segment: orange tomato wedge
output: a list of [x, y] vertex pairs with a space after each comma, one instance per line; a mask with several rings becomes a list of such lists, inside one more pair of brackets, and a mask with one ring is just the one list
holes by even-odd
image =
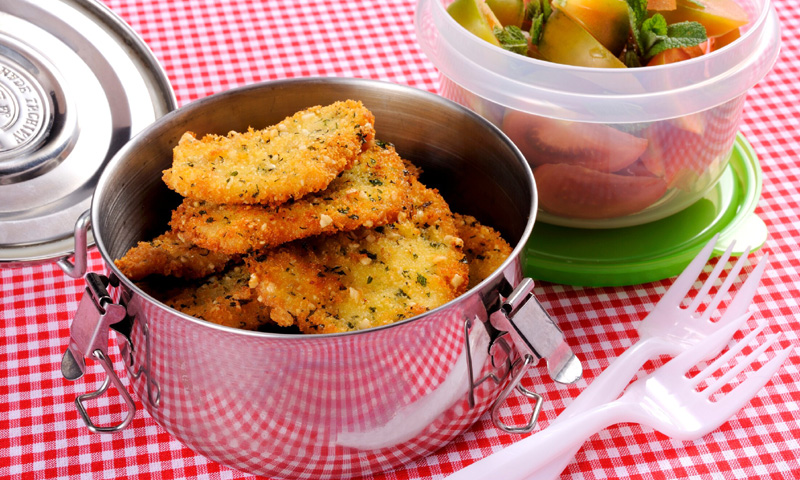
[[741, 37], [741, 32], [739, 28], [737, 28], [723, 35], [712, 38], [713, 42], [713, 51], [718, 50], [732, 43], [736, 40]]
[[635, 162], [644, 152], [648, 144], [647, 140], [602, 124], [574, 122], [537, 116], [517, 111], [508, 111], [503, 120], [501, 128], [517, 146], [533, 166], [551, 163], [578, 165], [598, 171], [612, 172], [620, 170]]
[[700, 56], [710, 52], [713, 50], [714, 41], [713, 37], [700, 44], [695, 46], [670, 49], [663, 51], [656, 55], [648, 62], [647, 66], [662, 65], [679, 62]]
[[660, 12], [669, 24], [687, 21], [699, 22], [705, 27], [707, 36], [712, 37], [723, 35], [748, 23], [747, 13], [733, 0], [677, 0], [677, 8], [673, 10]]
[[562, 164], [550, 164], [537, 167], [534, 172], [539, 198], [539, 204], [542, 209], [553, 214], [567, 217], [588, 219], [611, 218], [632, 214], [644, 209], [659, 199], [667, 191], [667, 185], [663, 178], [651, 176], [639, 176], [600, 172], [579, 166]]
[[647, 7], [648, 10], [653, 11], [676, 10], [677, 6], [677, 0], [648, 0]]

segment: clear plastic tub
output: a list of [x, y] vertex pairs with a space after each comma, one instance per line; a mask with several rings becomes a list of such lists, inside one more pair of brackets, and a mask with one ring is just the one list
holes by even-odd
[[751, 19], [739, 39], [717, 51], [680, 63], [632, 69], [600, 69], [551, 63], [508, 52], [473, 35], [452, 19], [445, 9], [452, 0], [419, 0], [416, 15], [416, 32], [421, 48], [441, 73], [440, 94], [474, 110], [501, 128], [517, 145], [533, 167], [539, 193], [540, 221], [557, 225], [584, 228], [610, 228], [638, 225], [661, 219], [685, 209], [712, 189], [726, 168], [740, 122], [747, 92], [770, 71], [778, 55], [780, 43], [779, 20], [769, 0], [737, 0]]

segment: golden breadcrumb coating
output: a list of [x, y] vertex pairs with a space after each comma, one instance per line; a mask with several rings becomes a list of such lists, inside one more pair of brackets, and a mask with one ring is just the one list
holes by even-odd
[[468, 288], [472, 288], [497, 270], [511, 253], [512, 248], [497, 231], [478, 222], [477, 218], [467, 215], [455, 214], [455, 225], [464, 243], [464, 251], [469, 264], [469, 283]]
[[231, 132], [226, 136], [208, 135], [198, 140], [192, 132], [185, 133], [174, 150], [172, 167], [163, 172], [163, 180], [169, 187], [185, 197], [202, 199], [214, 203], [256, 204], [279, 204], [325, 188], [337, 175], [350, 166], [361, 152], [365, 144], [374, 138], [374, 115], [359, 102], [348, 100], [325, 106], [317, 106], [298, 112], [275, 125], [259, 130], [250, 129], [245, 133]]
[[407, 160], [403, 159], [404, 165], [407, 172], [418, 180], [420, 176], [423, 172], [421, 168], [411, 162]]
[[512, 250], [499, 233], [470, 216], [454, 214], [437, 190], [420, 184], [421, 169], [398, 155], [393, 145], [374, 140], [374, 116], [359, 102], [350, 100], [303, 110], [268, 128], [224, 135], [207, 135], [200, 139], [187, 131], [175, 147], [172, 167], [164, 171], [163, 181], [186, 198], [172, 214], [170, 230], [149, 242], [140, 242], [114, 263], [123, 273], [159, 301], [188, 315], [225, 326], [251, 330], [314, 333], [337, 333], [377, 327], [419, 315], [453, 300], [497, 270]]
[[269, 307], [255, 300], [253, 291], [248, 285], [250, 274], [244, 266], [238, 265], [222, 274], [209, 277], [200, 286], [194, 285], [188, 286], [174, 290], [162, 301], [167, 305], [186, 314], [220, 325], [250, 330], [255, 330], [263, 325], [270, 324]]
[[296, 242], [246, 258], [251, 275], [250, 285], [256, 290], [258, 300], [270, 307], [272, 320], [284, 325], [294, 322], [303, 333], [327, 333], [351, 331], [384, 325], [420, 314], [444, 304], [467, 290], [468, 268], [461, 248], [463, 244], [457, 233], [449, 207], [435, 189], [428, 189], [412, 178], [411, 206], [407, 207], [395, 223], [374, 229], [363, 228], [326, 237], [318, 237]]
[[220, 271], [235, 257], [227, 254], [209, 250], [195, 245], [187, 241], [174, 231], [168, 231], [150, 241], [144, 241], [129, 249], [122, 258], [115, 260], [115, 264], [125, 276], [134, 281], [140, 280], [150, 275], [160, 275], [191, 279], [198, 279]]
[[354, 165], [330, 183], [326, 189], [306, 196], [299, 200], [276, 206], [248, 205], [220, 205], [200, 200], [187, 199], [173, 213], [171, 225], [174, 230], [179, 231], [191, 242], [210, 249], [231, 254], [246, 253], [307, 237], [356, 229], [362, 226], [373, 227], [394, 222], [401, 210], [408, 202], [409, 174], [405, 169], [404, 162], [390, 145], [376, 142], [360, 155]]

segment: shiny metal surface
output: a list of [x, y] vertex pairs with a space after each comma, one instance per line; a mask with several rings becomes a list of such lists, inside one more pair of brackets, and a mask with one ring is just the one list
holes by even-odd
[[[113, 365], [107, 354], [110, 326], [124, 320], [126, 316], [125, 307], [113, 301], [106, 288], [110, 285], [109, 278], [90, 272], [86, 277], [87, 287], [77, 310], [70, 329], [70, 343], [62, 358], [61, 367], [62, 375], [69, 380], [75, 380], [84, 375], [86, 367], [85, 358], [90, 358], [101, 365], [106, 374], [102, 385], [95, 391], [78, 396], [75, 401], [76, 406], [88, 429], [93, 433], [112, 433], [124, 429], [133, 419], [136, 409], [134, 401], [114, 370]], [[99, 426], [92, 421], [83, 402], [102, 396], [113, 383], [129, 409], [123, 422], [109, 426]]]
[[62, 258], [55, 263], [69, 276], [73, 278], [80, 278], [85, 275], [88, 267], [87, 260], [91, 223], [91, 211], [87, 210], [78, 217], [76, 222], [73, 234], [74, 238], [74, 254], [72, 258]]
[[47, 158], [33, 158], [27, 163], [28, 156], [21, 153], [34, 147], [42, 140], [50, 125], [53, 104], [42, 85], [24, 69], [19, 67], [9, 59], [0, 59], [0, 153], [4, 158], [0, 165], [0, 178], [10, 183], [29, 171], [38, 168], [47, 163]]
[[[428, 92], [376, 81], [328, 78], [279, 81], [244, 87], [199, 100], [161, 118], [120, 150], [100, 177], [92, 204], [92, 224], [97, 244], [113, 275], [120, 277], [119, 301], [126, 306], [130, 329], [117, 336], [122, 346], [132, 386], [150, 415], [172, 435], [201, 455], [246, 472], [280, 478], [345, 478], [390, 469], [440, 448], [468, 427], [491, 406], [504, 384], [479, 379], [509, 377], [508, 366], [520, 356], [511, 347], [491, 348], [504, 341], [488, 321], [490, 310], [499, 308], [498, 291], [508, 294], [521, 278], [521, 253], [532, 227], [536, 210], [535, 184], [526, 161], [510, 141], [479, 116]], [[187, 129], [200, 135], [268, 126], [303, 108], [349, 98], [361, 100], [376, 116], [377, 138], [395, 144], [399, 153], [423, 168], [422, 182], [439, 188], [455, 212], [470, 214], [499, 229], [515, 250], [500, 269], [465, 295], [427, 314], [379, 328], [345, 334], [309, 336], [249, 332], [214, 325], [167, 308], [123, 277], [112, 262], [138, 241], [159, 235], [166, 229], [170, 211], [181, 199], [161, 182], [161, 171], [170, 165], [173, 146]]]
[[113, 154], [135, 134], [176, 106], [174, 95], [164, 73], [147, 47], [124, 22], [99, 2], [91, 0], [15, 0], [0, 3], [0, 186], [0, 266], [17, 266], [61, 259], [70, 253], [73, 225], [80, 214], [88, 209], [99, 173]]
[[575, 383], [582, 375], [582, 366], [570, 349], [562, 332], [534, 296], [533, 292], [534, 282], [529, 278], [524, 278], [507, 298], [500, 310], [492, 315], [493, 326], [509, 333], [519, 350], [533, 356], [537, 360], [545, 357], [550, 377], [555, 381], [566, 384]]

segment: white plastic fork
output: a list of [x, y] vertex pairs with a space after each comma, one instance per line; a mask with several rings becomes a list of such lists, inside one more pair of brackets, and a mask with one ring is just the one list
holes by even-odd
[[626, 422], [640, 423], [678, 440], [692, 440], [700, 438], [718, 428], [753, 398], [780, 367], [793, 350], [791, 345], [775, 354], [773, 358], [757, 370], [750, 372], [745, 380], [712, 402], [710, 397], [753, 363], [773, 345], [780, 340], [781, 334], [772, 335], [737, 364], [701, 391], [696, 391], [696, 386], [736, 356], [767, 326], [763, 323], [729, 348], [727, 352], [705, 367], [694, 377], [688, 379], [685, 375], [717, 349], [719, 343], [731, 338], [751, 315], [746, 314], [674, 358], [650, 374], [631, 384], [619, 399], [599, 405], [521, 440], [490, 456], [491, 463], [483, 459], [451, 475], [448, 480], [467, 479], [473, 480], [488, 479], [521, 480], [527, 478], [554, 457], [562, 455], [581, 445], [595, 433], [611, 425]]
[[[697, 312], [713, 285], [717, 281], [735, 246], [731, 243], [686, 309], [681, 306], [703, 269], [718, 239], [716, 234], [684, 270], [652, 310], [638, 325], [639, 340], [625, 351], [585, 388], [550, 425], [555, 425], [594, 406], [616, 399], [643, 365], [649, 360], [664, 355], [674, 356], [697, 344], [701, 340], [738, 318], [748, 310], [768, 262], [768, 255], [764, 255], [735, 295], [718, 321], [712, 322], [711, 317], [741, 271], [749, 254], [749, 247], [744, 250], [719, 288], [702, 313]], [[554, 459], [535, 474], [530, 480], [551, 480], [557, 478], [579, 451], [579, 446], [574, 450]], [[709, 356], [716, 356], [729, 340], [724, 338], [709, 352]]]
[[[616, 359], [568, 406], [556, 420], [568, 417], [588, 407], [614, 399], [621, 393], [639, 369], [649, 360], [662, 355], [676, 355], [689, 348], [747, 312], [768, 262], [768, 255], [764, 255], [717, 321], [711, 321], [712, 316], [744, 266], [749, 254], [749, 248], [740, 256], [702, 313], [697, 312], [729, 259], [733, 248], [732, 243], [719, 259], [688, 307], [684, 309], [681, 305], [701, 273], [717, 241], [715, 235], [689, 264], [638, 327], [639, 340]], [[714, 356], [723, 348], [729, 339], [722, 339], [715, 350], [708, 354]]]

